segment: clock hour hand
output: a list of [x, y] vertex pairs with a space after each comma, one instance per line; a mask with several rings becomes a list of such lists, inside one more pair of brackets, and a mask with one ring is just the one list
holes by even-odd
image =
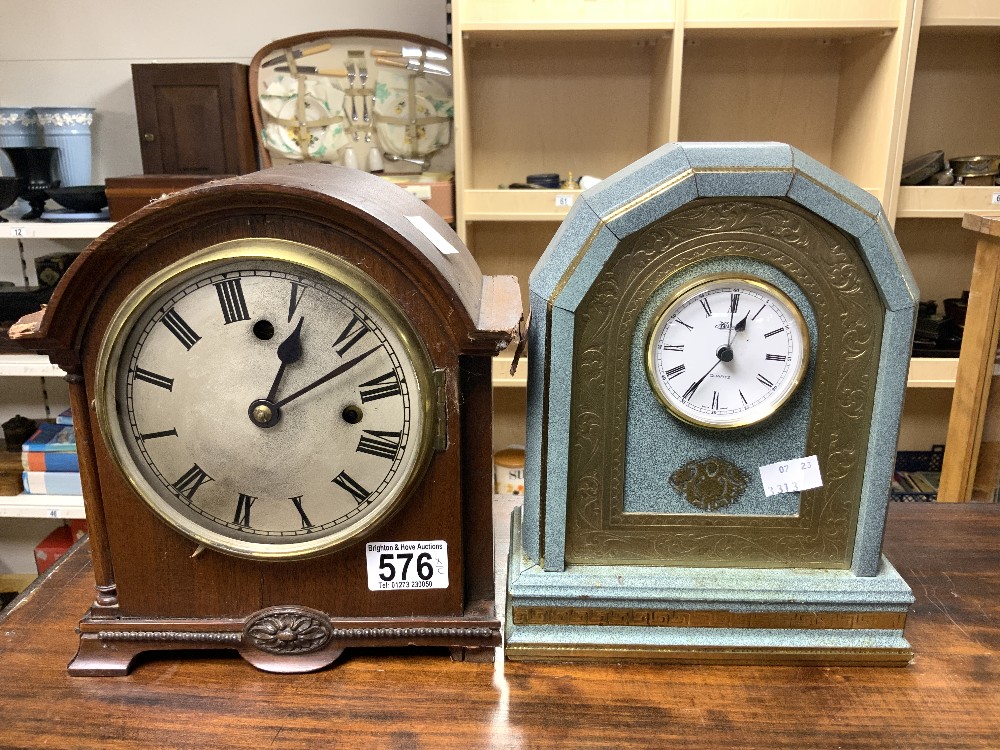
[[277, 349], [277, 355], [280, 362], [279, 368], [270, 390], [265, 400], [273, 403], [276, 397], [279, 385], [282, 379], [286, 366], [298, 361], [302, 356], [301, 333], [304, 317], [300, 317], [298, 324], [292, 332], [279, 345]]
[[275, 408], [280, 408], [310, 391], [347, 371], [381, 348], [381, 344], [343, 363], [318, 379], [273, 404]]

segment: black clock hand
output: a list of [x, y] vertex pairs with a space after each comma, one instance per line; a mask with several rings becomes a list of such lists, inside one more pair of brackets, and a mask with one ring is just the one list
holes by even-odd
[[721, 362], [727, 362], [732, 361], [733, 357], [732, 349], [728, 346], [722, 346], [716, 351], [717, 360], [707, 372], [699, 379], [693, 382], [684, 393], [682, 397], [683, 400], [690, 400], [694, 395], [697, 389], [700, 385], [717, 366]]
[[280, 408], [299, 397], [334, 378], [350, 369], [381, 348], [381, 344], [343, 363], [328, 373], [308, 385], [289, 395], [274, 404], [274, 407]]
[[733, 330], [740, 332], [745, 331], [747, 322], [749, 315], [749, 311], [740, 322], [736, 324], [735, 328]]
[[279, 385], [282, 379], [286, 366], [299, 360], [302, 354], [301, 333], [304, 317], [301, 317], [296, 327], [277, 348], [277, 355], [281, 364], [265, 401], [273, 402], [276, 397]]

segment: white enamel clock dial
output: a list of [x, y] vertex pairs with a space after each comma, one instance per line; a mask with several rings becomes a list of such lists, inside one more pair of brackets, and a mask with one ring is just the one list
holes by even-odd
[[391, 515], [427, 464], [433, 409], [429, 362], [409, 325], [381, 289], [353, 267], [314, 249], [274, 239], [225, 243], [160, 273], [131, 295], [114, 318], [102, 346], [98, 414], [116, 460], [141, 496], [164, 520], [199, 543], [239, 556], [269, 558], [304, 557], [342, 547]]
[[733, 428], [757, 423], [773, 414], [795, 391], [807, 370], [809, 355], [808, 329], [799, 310], [789, 297], [772, 285], [755, 278], [731, 275], [706, 277], [674, 294], [654, 316], [647, 342], [647, 377], [657, 397], [675, 416], [691, 424], [716, 428]]

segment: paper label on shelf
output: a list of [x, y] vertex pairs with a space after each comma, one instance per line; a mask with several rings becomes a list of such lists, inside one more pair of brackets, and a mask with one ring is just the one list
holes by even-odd
[[570, 194], [555, 194], [555, 207], [572, 207], [574, 200], [574, 196]]
[[1000, 192], [996, 192], [998, 193], [993, 193], [991, 199], [991, 203], [995, 205], [1000, 205]]
[[15, 225], [6, 227], [5, 232], [6, 236], [20, 239], [34, 237], [36, 232], [36, 228], [31, 226]]
[[447, 542], [442, 540], [428, 541], [407, 541], [366, 543], [368, 589], [374, 591], [449, 588]]
[[405, 190], [415, 197], [423, 201], [429, 201], [432, 197], [432, 187], [428, 184], [415, 184], [403, 186]]
[[407, 219], [445, 255], [454, 254], [459, 253], [458, 249], [451, 244], [421, 216], [406, 216]]
[[803, 491], [823, 486], [817, 455], [773, 463], [759, 468], [765, 496], [769, 497], [778, 494]]

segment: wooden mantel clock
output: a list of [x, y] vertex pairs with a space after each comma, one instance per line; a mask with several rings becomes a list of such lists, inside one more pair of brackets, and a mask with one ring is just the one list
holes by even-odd
[[517, 335], [521, 311], [516, 278], [483, 276], [473, 258], [443, 220], [406, 192], [366, 173], [324, 165], [282, 167], [174, 194], [135, 214], [93, 243], [65, 277], [43, 315], [18, 327], [23, 345], [49, 356], [68, 372], [98, 596], [80, 625], [80, 648], [68, 669], [75, 675], [125, 674], [137, 652], [166, 649], [232, 648], [261, 670], [284, 672], [310, 671], [329, 664], [347, 647], [431, 645], [451, 647], [453, 658], [491, 658], [501, 636], [494, 609], [491, 521], [491, 359]]

